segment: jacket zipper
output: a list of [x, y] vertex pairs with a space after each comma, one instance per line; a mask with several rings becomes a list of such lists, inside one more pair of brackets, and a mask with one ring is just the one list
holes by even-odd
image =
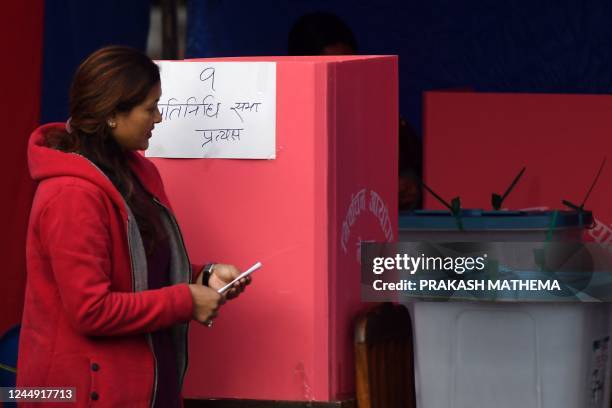
[[[152, 397], [150, 403], [150, 407], [153, 408], [155, 403], [157, 388], [158, 375], [157, 360], [154, 349], [152, 341], [152, 337], [150, 333], [146, 333], [147, 344], [148, 344], [152, 354], [154, 363], [154, 375], [153, 382]], [[134, 259], [131, 255], [131, 248], [132, 248], [129, 231], [130, 229], [130, 218], [128, 215], [127, 220], [127, 233], [128, 247], [130, 254], [130, 259], [132, 275], [132, 285], [133, 291], [136, 286], [134, 273], [135, 269]]]
[[151, 350], [151, 352], [153, 356], [154, 364], [154, 374], [153, 391], [150, 406], [152, 408], [154, 407], [157, 391], [158, 372], [157, 363], [157, 359], [155, 354], [153, 345], [152, 340], [152, 335], [149, 333], [147, 333], [147, 342]]
[[[175, 231], [179, 238], [181, 243], [181, 248], [184, 256], [190, 269], [188, 283], [192, 283], [192, 277], [191, 264], [185, 245], [184, 241], [177, 222], [171, 211], [162, 203], [156, 197], [152, 195], [153, 201], [162, 207], [168, 216], [173, 226]], [[182, 375], [179, 384], [182, 386], [185, 374], [187, 370], [188, 352], [188, 336], [185, 332], [184, 341], [184, 351], [185, 355], [184, 362], [182, 370]]]
[[[169, 217], [176, 232], [181, 242], [181, 246], [183, 254], [187, 260], [188, 264], [191, 265], [188, 254], [185, 248], [185, 244], [177, 222], [176, 221], [173, 215], [169, 209], [154, 196], [152, 196], [154, 202], [161, 206], [165, 211]], [[188, 281], [191, 283], [191, 273]]]

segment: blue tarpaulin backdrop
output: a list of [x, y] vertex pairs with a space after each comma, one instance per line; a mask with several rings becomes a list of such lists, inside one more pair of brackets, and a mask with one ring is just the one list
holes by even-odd
[[128, 45], [143, 50], [146, 46], [149, 23], [150, 0], [107, 0], [103, 1], [89, 0], [46, 0], [45, 4], [42, 96], [41, 101], [41, 123], [66, 120], [68, 116], [68, 94], [71, 81], [77, 66], [88, 54], [105, 45], [116, 44]]
[[350, 0], [335, 1], [309, 0], [240, 2], [217, 0], [188, 0], [189, 16], [187, 52], [189, 56], [283, 55], [287, 53], [287, 35], [292, 24], [301, 14], [317, 10], [330, 11], [340, 16], [354, 30], [361, 54], [398, 54], [400, 67], [400, 111], [420, 132], [421, 128], [421, 100], [423, 90], [467, 88], [479, 91], [573, 93], [608, 93], [612, 87], [612, 2], [605, 0], [544, 0], [535, 2], [527, 0], [432, 0], [428, 1], [398, 0]]
[[[304, 0], [281, 1], [263, 0], [256, 2], [213, 0], [188, 0], [187, 57], [254, 55], [285, 55], [287, 51], [287, 36], [292, 23], [302, 14], [316, 10], [330, 11], [342, 17], [355, 33], [361, 54], [398, 54], [400, 58], [400, 111], [421, 132], [421, 93], [426, 90], [463, 88], [484, 91], [578, 93], [608, 93], [612, 87], [612, 2], [605, 0], [545, 0], [534, 2], [526, 0], [507, 1], [499, 0], [432, 0], [428, 1]], [[66, 119], [68, 87], [76, 66], [88, 53], [105, 44], [119, 43], [145, 49], [150, 0], [62, 1], [47, 0], [45, 7], [45, 37], [42, 116], [42, 122]]]

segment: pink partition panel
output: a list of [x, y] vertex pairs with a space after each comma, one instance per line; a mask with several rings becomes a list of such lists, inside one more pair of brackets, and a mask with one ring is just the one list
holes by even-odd
[[397, 57], [352, 56], [348, 57], [269, 57], [218, 59], [213, 61], [277, 61], [276, 160], [155, 159], [184, 232], [190, 256], [194, 262], [223, 261], [245, 268], [260, 259], [264, 267], [255, 273], [253, 283], [242, 297], [225, 305], [211, 330], [193, 323], [190, 334], [190, 365], [183, 393], [187, 398], [232, 398], [282, 400], [335, 400], [354, 393], [354, 371], [352, 337], [354, 316], [365, 306], [360, 300], [359, 282], [358, 241], [394, 239], [396, 235], [397, 157]]
[[[612, 207], [608, 204], [611, 194], [609, 179], [612, 174], [612, 97], [607, 95], [511, 94], [429, 92], [425, 97], [424, 178], [430, 186], [447, 200], [459, 195], [465, 208], [491, 208], [490, 199], [492, 192], [502, 194], [522, 166], [528, 166], [525, 174], [504, 203], [504, 207], [514, 209], [536, 207], [563, 208], [562, 199], [580, 204], [603, 158], [608, 156], [608, 163], [586, 206], [607, 230], [612, 222]], [[428, 194], [425, 203], [426, 208], [443, 208]]]

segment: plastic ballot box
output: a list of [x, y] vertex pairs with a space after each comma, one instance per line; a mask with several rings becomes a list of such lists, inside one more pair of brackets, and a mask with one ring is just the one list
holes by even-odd
[[265, 57], [208, 59], [195, 61], [226, 62], [272, 62], [276, 64], [276, 93], [275, 158], [266, 160], [240, 159], [152, 159], [160, 171], [183, 232], [192, 262], [216, 262], [231, 263], [244, 270], [259, 260], [263, 266], [252, 275], [253, 282], [240, 297], [224, 304], [212, 328], [191, 323], [189, 349], [189, 366], [183, 390], [186, 398], [218, 398], [301, 401], [334, 401], [355, 397], [352, 327], [355, 316], [367, 306], [360, 299], [359, 241], [392, 241], [397, 239], [397, 183], [398, 95], [397, 56], [333, 56], [329, 57]]
[[[610, 305], [592, 298], [587, 303], [577, 293], [591, 285], [600, 275], [592, 273], [593, 261], [590, 255], [583, 256], [576, 262], [564, 254], [564, 262], [572, 262], [567, 280], [562, 273], [541, 269], [537, 248], [548, 245], [550, 258], [554, 248], [571, 249], [577, 254], [585, 227], [593, 221], [590, 213], [569, 211], [475, 211], [465, 210], [456, 217], [444, 211], [428, 211], [400, 216], [400, 242], [447, 242], [446, 247], [487, 254], [497, 262], [495, 279], [519, 282], [537, 278], [543, 281], [555, 278], [561, 287], [558, 291], [548, 288], [527, 292], [528, 285], [486, 292], [486, 286], [471, 292], [454, 291], [432, 291], [427, 298], [416, 295], [404, 298], [412, 316], [415, 341], [415, 367], [418, 406], [428, 408], [520, 407], [525, 408], [552, 408], [609, 407], [610, 336]], [[430, 299], [443, 292], [439, 299]]]

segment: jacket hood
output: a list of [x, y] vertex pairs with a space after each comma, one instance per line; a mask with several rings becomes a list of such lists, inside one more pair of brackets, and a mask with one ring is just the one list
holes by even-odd
[[[51, 178], [68, 176], [82, 178], [94, 184], [100, 188], [115, 202], [121, 207], [125, 206], [123, 198], [107, 176], [86, 158], [75, 153], [67, 153], [46, 146], [46, 136], [50, 131], [65, 130], [65, 123], [51, 123], [38, 127], [30, 137], [28, 145], [28, 161], [29, 171], [32, 179], [38, 182]], [[151, 176], [151, 168], [155, 169], [154, 165], [138, 153], [128, 152], [128, 163], [148, 191], [163, 201], [167, 202], [164, 192]]]

